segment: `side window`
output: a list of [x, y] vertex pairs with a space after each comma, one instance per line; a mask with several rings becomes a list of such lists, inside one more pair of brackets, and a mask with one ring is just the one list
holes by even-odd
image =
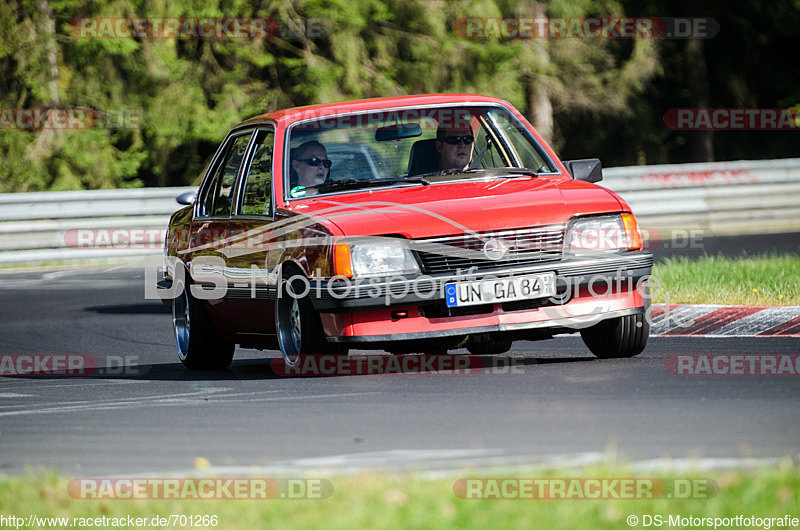
[[469, 168], [478, 169], [505, 167], [507, 164], [504, 159], [504, 154], [498, 149], [497, 142], [492, 140], [488, 134], [485, 126], [479, 125], [476, 132], [474, 147], [473, 158]]
[[246, 177], [241, 210], [241, 215], [272, 215], [272, 169], [274, 138], [274, 131], [260, 130], [257, 134], [253, 157]]
[[378, 178], [387, 178], [386, 161], [375, 151], [365, 147], [349, 146], [333, 147], [327, 150], [328, 157], [333, 163], [330, 172], [330, 179], [335, 180], [349, 179], [366, 180]]
[[501, 133], [508, 141], [520, 160], [523, 167], [534, 170], [538, 172], [551, 172], [555, 169], [550, 166], [544, 156], [537, 150], [533, 143], [533, 140], [520, 125], [504, 112], [490, 112]]
[[217, 168], [204, 197], [203, 206], [203, 215], [210, 216], [229, 216], [231, 212], [231, 204], [233, 197], [233, 189], [238, 171], [244, 157], [245, 151], [251, 135], [247, 133], [236, 137], [229, 144], [230, 146], [222, 158], [222, 162]]

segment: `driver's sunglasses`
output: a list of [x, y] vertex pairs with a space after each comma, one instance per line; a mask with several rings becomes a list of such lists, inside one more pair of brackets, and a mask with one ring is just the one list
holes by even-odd
[[298, 160], [307, 164], [311, 166], [317, 167], [321, 164], [326, 168], [330, 169], [332, 165], [332, 161], [329, 159], [324, 159], [316, 157], [312, 157], [310, 158], [302, 159], [298, 159]]
[[449, 136], [442, 138], [442, 141], [455, 146], [462, 144], [468, 145], [474, 142], [474, 135], [463, 135], [461, 136]]

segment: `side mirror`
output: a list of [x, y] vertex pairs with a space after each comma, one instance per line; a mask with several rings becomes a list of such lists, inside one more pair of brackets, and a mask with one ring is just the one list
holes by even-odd
[[181, 194], [176, 197], [177, 203], [183, 205], [191, 205], [195, 202], [197, 195], [197, 191], [189, 191]]
[[573, 179], [580, 180], [593, 183], [602, 181], [602, 165], [600, 159], [583, 159], [579, 160], [565, 161], [562, 162]]

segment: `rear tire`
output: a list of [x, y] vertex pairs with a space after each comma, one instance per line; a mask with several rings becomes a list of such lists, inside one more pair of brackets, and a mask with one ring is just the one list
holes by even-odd
[[191, 295], [189, 284], [184, 284], [180, 294], [172, 300], [173, 328], [179, 358], [186, 368], [190, 370], [221, 370], [227, 368], [231, 363], [234, 354], [235, 344], [222, 338], [210, 318], [202, 302]]
[[593, 326], [580, 331], [583, 341], [593, 354], [600, 358], [627, 358], [635, 356], [643, 351], [649, 338], [650, 326], [645, 313], [638, 314], [605, 320]]

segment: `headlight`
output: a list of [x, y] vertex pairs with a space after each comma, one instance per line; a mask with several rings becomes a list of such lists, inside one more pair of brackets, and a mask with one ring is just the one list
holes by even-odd
[[569, 226], [566, 237], [565, 247], [566, 251], [576, 253], [598, 251], [627, 250], [636, 250], [642, 248], [642, 242], [634, 216], [629, 213], [610, 216], [592, 217], [574, 220]]
[[335, 274], [350, 277], [382, 276], [394, 274], [419, 273], [419, 267], [410, 250], [404, 245], [402, 240], [393, 241], [389, 238], [375, 238], [377, 241], [354, 242], [347, 244], [337, 244], [334, 249]]

